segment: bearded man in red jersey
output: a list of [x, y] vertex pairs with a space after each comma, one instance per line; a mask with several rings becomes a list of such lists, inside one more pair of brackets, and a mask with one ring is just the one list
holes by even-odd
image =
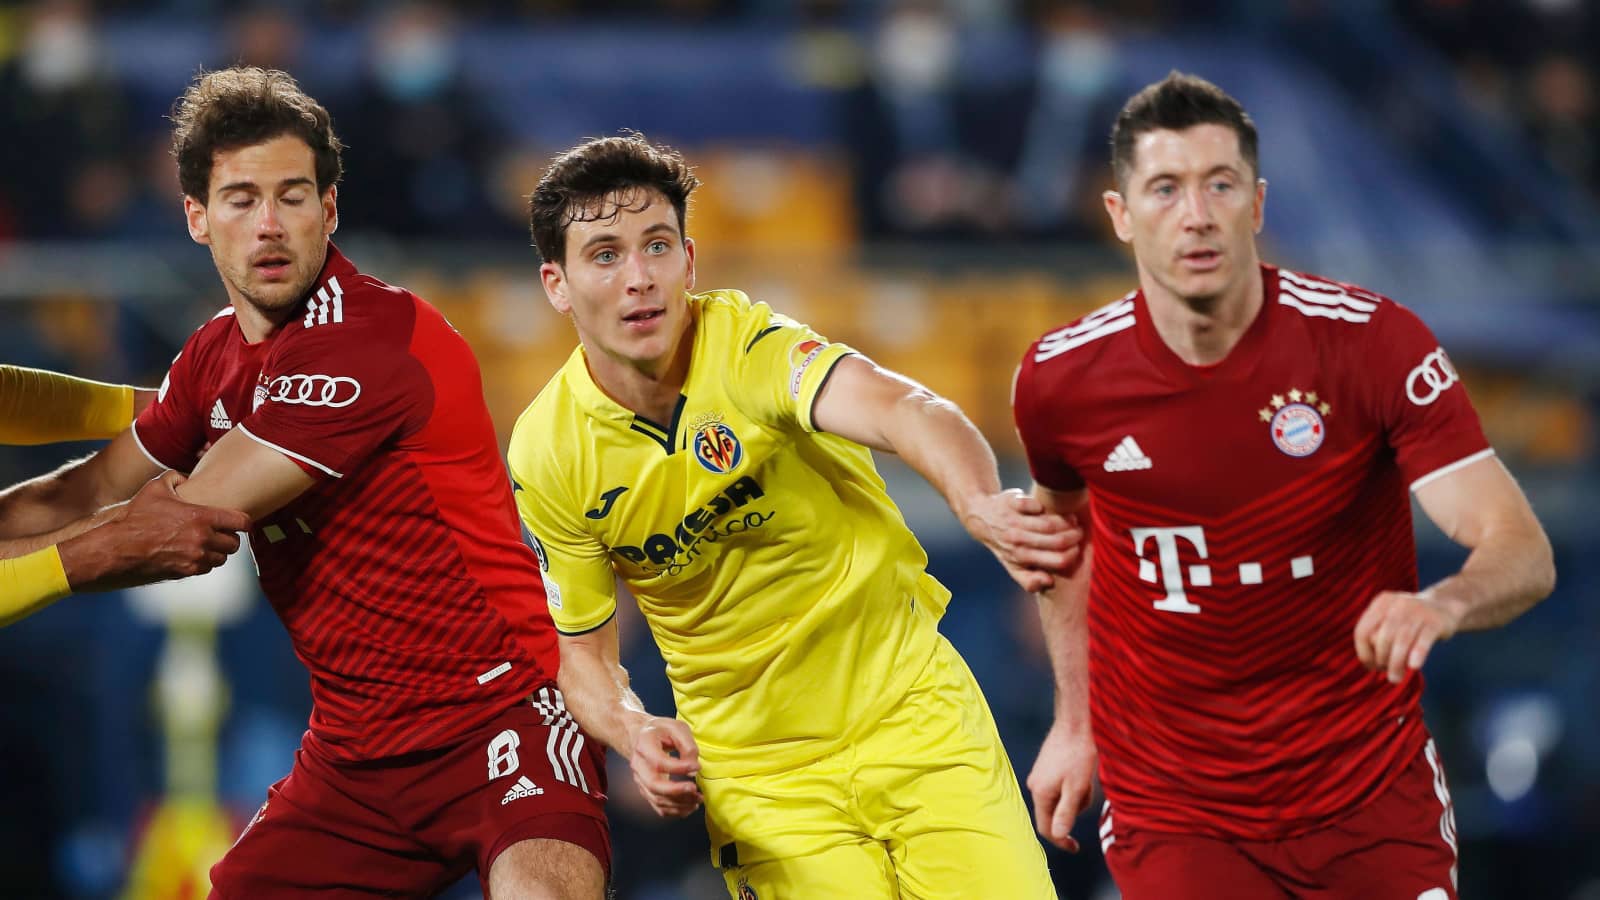
[[341, 149], [327, 112], [283, 72], [237, 67], [198, 77], [174, 108], [174, 144], [190, 237], [209, 248], [231, 302], [187, 341], [151, 406], [99, 454], [5, 495], [0, 514], [6, 529], [52, 530], [128, 496], [165, 468], [192, 473], [177, 489], [183, 500], [246, 512], [261, 584], [311, 675], [314, 707], [293, 767], [212, 873], [213, 897], [271, 898], [337, 890], [361, 896], [431, 896], [475, 869], [493, 896], [599, 900], [611, 858], [604, 814], [603, 748], [579, 731], [556, 688], [557, 644], [534, 554], [525, 546], [474, 356], [440, 312], [415, 295], [362, 273], [332, 245]]

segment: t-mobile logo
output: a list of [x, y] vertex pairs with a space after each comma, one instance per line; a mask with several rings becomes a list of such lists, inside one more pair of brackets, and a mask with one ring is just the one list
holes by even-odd
[[[1212, 566], [1203, 564], [1188, 565], [1186, 574], [1180, 562], [1179, 539], [1187, 542], [1202, 561], [1209, 558], [1204, 529], [1200, 526], [1174, 527], [1135, 528], [1131, 530], [1135, 552], [1139, 559], [1139, 577], [1144, 581], [1154, 584], [1159, 582], [1166, 592], [1164, 598], [1153, 603], [1154, 609], [1187, 614], [1200, 613], [1201, 607], [1189, 600], [1184, 586], [1207, 587], [1212, 585]], [[1243, 562], [1237, 568], [1240, 585], [1260, 584], [1264, 578], [1260, 562]], [[1290, 562], [1290, 574], [1295, 579], [1310, 577], [1314, 571], [1312, 556], [1295, 556]], [[1156, 561], [1148, 558], [1145, 551], [1153, 537], [1157, 555]]]

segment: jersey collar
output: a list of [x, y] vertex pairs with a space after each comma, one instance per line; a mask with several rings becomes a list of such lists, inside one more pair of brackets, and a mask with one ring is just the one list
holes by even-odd
[[[633, 430], [660, 444], [669, 455], [673, 452], [695, 373], [703, 368], [700, 358], [707, 343], [703, 334], [696, 334], [688, 371], [670, 422], [659, 423], [638, 415], [609, 396], [594, 379], [587, 365], [587, 354], [580, 342], [563, 366], [562, 374], [575, 400], [585, 413], [594, 418], [617, 423], [621, 427]], [[705, 295], [690, 295], [688, 299], [697, 329], [703, 327], [700, 305]]]
[[1278, 305], [1279, 277], [1277, 267], [1262, 263], [1260, 267], [1263, 284], [1263, 303], [1255, 318], [1237, 343], [1223, 360], [1211, 365], [1191, 365], [1182, 359], [1167, 346], [1156, 330], [1148, 308], [1148, 302], [1141, 289], [1135, 296], [1135, 331], [1140, 348], [1146, 357], [1161, 370], [1184, 384], [1195, 385], [1223, 380], [1230, 381], [1247, 379], [1254, 370], [1268, 342], [1272, 322]]
[[588, 369], [586, 350], [579, 344], [570, 355], [563, 367], [563, 376], [573, 396], [581, 408], [591, 417], [620, 423], [624, 428], [634, 420], [634, 413], [617, 402], [604, 392], [594, 380]]
[[315, 289], [325, 283], [328, 278], [335, 276], [354, 276], [360, 273], [355, 265], [347, 259], [331, 240], [327, 242], [327, 251], [322, 269], [313, 285], [313, 290], [308, 292], [308, 296], [315, 293]]

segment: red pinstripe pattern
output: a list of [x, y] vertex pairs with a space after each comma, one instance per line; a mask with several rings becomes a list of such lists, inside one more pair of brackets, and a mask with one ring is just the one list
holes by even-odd
[[[517, 644], [514, 629], [474, 580], [457, 534], [442, 517], [414, 461], [393, 454], [341, 482], [323, 484], [312, 502], [301, 501], [294, 514], [313, 524], [316, 540], [286, 539], [275, 547], [258, 535], [252, 539], [261, 563], [262, 583], [312, 674], [313, 734], [338, 756], [373, 758], [437, 746], [453, 735], [476, 727], [553, 675]], [[513, 670], [482, 687], [475, 678], [509, 659]]]
[[[1301, 830], [1353, 806], [1381, 785], [1421, 740], [1420, 677], [1392, 689], [1358, 665], [1350, 634], [1367, 601], [1383, 589], [1416, 586], [1410, 517], [1397, 471], [1379, 480], [1363, 476], [1378, 449], [1369, 443], [1229, 515], [1212, 520], [1097, 491], [1093, 508], [1093, 538], [1098, 549], [1090, 609], [1092, 712], [1104, 782], [1120, 814], [1119, 826], [1259, 839]], [[1141, 581], [1130, 535], [1133, 528], [1175, 524], [1203, 526], [1208, 557], [1179, 542], [1187, 596], [1202, 612], [1188, 616], [1154, 609], [1165, 588]], [[1260, 563], [1264, 583], [1241, 586], [1236, 570], [1242, 562]], [[1290, 558], [1311, 555], [1316, 571], [1307, 579], [1290, 577]], [[1189, 565], [1211, 566], [1211, 587], [1186, 585]], [[1361, 520], [1365, 540], [1350, 541], [1352, 510], [1382, 510]]]
[[[374, 320], [346, 352], [367, 353], [365, 342], [397, 341], [410, 359], [383, 385], [369, 378], [364, 390], [407, 421], [351, 424], [314, 419], [328, 434], [307, 434], [284, 428], [272, 438], [314, 457], [352, 445], [355, 428], [374, 428], [389, 437], [335, 479], [326, 479], [254, 528], [250, 538], [265, 591], [310, 673], [313, 701], [309, 738], [334, 760], [369, 760], [446, 746], [520, 701], [556, 675], [556, 645], [535, 557], [522, 543], [509, 485], [486, 406], [476, 361], [458, 334], [423, 301], [356, 274], [340, 270], [346, 323], [317, 324], [319, 341]], [[194, 357], [206, 363], [185, 370], [187, 395], [210, 398], [220, 392], [227, 410], [250, 410], [258, 372], [302, 333], [298, 319], [273, 338], [268, 352], [237, 353], [238, 333], [227, 326], [202, 329], [197, 339], [215, 347]], [[511, 669], [481, 685], [477, 678], [508, 661]], [[334, 253], [329, 266], [349, 265]]]
[[[1134, 297], [1134, 326], [1041, 359], [1029, 348], [1016, 384], [1017, 423], [1037, 478], [1062, 490], [1082, 482], [1091, 490], [1090, 525], [1096, 551], [1089, 609], [1091, 709], [1103, 780], [1120, 832], [1148, 829], [1267, 841], [1306, 831], [1354, 808], [1388, 783], [1427, 739], [1420, 708], [1421, 676], [1395, 686], [1361, 667], [1353, 646], [1353, 627], [1372, 598], [1382, 590], [1417, 587], [1410, 503], [1400, 457], [1422, 473], [1485, 446], [1470, 406], [1403, 407], [1405, 372], [1437, 345], [1424, 326], [1388, 299], [1353, 286], [1263, 267], [1263, 310], [1221, 364], [1191, 367], [1175, 356], [1154, 330], [1143, 297]], [[1275, 411], [1295, 402], [1314, 412], [1319, 430], [1314, 447], [1279, 445], [1268, 425]], [[1152, 465], [1105, 469], [1105, 461], [1131, 438]], [[1334, 316], [1308, 314], [1279, 304], [1280, 283], [1292, 284], [1305, 306], [1344, 311]], [[1166, 571], [1175, 563], [1182, 580], [1182, 603], [1169, 603]], [[1244, 583], [1240, 566], [1259, 566], [1259, 583]], [[1209, 585], [1196, 586], [1192, 567], [1208, 567]], [[1139, 553], [1133, 531], [1156, 528]], [[1294, 576], [1296, 558], [1309, 559], [1310, 573]], [[1160, 534], [1177, 558], [1161, 560]], [[1204, 552], [1183, 536], [1203, 535]]]

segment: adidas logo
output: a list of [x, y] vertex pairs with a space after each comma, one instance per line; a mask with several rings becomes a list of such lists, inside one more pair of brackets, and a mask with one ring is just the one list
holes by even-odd
[[522, 776], [506, 793], [501, 802], [503, 806], [517, 799], [544, 794], [544, 789], [536, 786], [527, 776]]
[[227, 414], [219, 398], [215, 403], [210, 415], [210, 426], [215, 429], [226, 431], [232, 429], [234, 426]]
[[1107, 472], [1142, 470], [1152, 468], [1153, 462], [1142, 450], [1131, 436], [1125, 436], [1104, 462], [1103, 467]]

